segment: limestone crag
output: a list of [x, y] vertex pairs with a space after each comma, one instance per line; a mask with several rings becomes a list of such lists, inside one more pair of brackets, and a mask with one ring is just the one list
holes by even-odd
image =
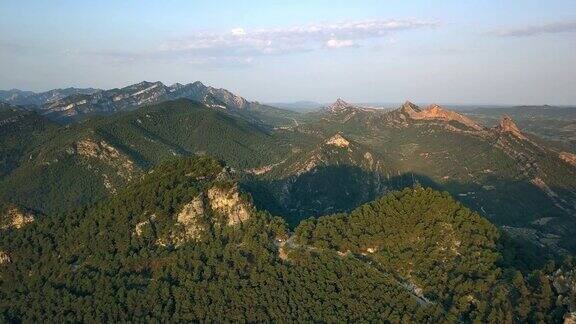
[[0, 226], [0, 229], [8, 229], [12, 228], [14, 229], [18, 229], [22, 228], [27, 225], [34, 222], [34, 215], [30, 212], [25, 211], [15, 206], [10, 206], [8, 209]]

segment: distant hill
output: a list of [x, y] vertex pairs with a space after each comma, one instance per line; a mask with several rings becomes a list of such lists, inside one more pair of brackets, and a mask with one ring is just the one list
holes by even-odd
[[55, 89], [44, 92], [37, 93], [30, 91], [24, 91], [16, 89], [8, 90], [0, 90], [0, 101], [14, 105], [29, 107], [38, 107], [53, 103], [73, 95], [88, 95], [103, 91], [99, 89], [89, 88], [72, 88]]
[[291, 112], [247, 100], [224, 89], [219, 89], [207, 86], [198, 81], [187, 84], [174, 84], [168, 87], [160, 82], [149, 82], [145, 81], [137, 84], [130, 85], [123, 88], [106, 90], [69, 88], [65, 89], [57, 89], [41, 93], [37, 93], [14, 90], [0, 92], [0, 100], [10, 104], [25, 106], [38, 111], [42, 115], [52, 120], [65, 123], [84, 119], [92, 115], [108, 115], [119, 112], [134, 110], [143, 106], [178, 99], [188, 99], [199, 102], [215, 109], [225, 109], [234, 111], [259, 121], [263, 121], [269, 124], [290, 125], [293, 121]]
[[269, 103], [269, 105], [280, 108], [285, 109], [286, 109], [298, 112], [308, 112], [320, 109], [323, 105], [323, 104], [317, 102], [311, 101], [299, 101], [295, 102], [286, 102], [280, 103], [282, 102]]
[[576, 107], [538, 106], [519, 106], [494, 109], [480, 108], [468, 111], [464, 114], [487, 125], [495, 125], [498, 121], [501, 115], [505, 114], [513, 118], [520, 127], [528, 132], [535, 134], [544, 139], [556, 145], [560, 145], [560, 149], [576, 151]]

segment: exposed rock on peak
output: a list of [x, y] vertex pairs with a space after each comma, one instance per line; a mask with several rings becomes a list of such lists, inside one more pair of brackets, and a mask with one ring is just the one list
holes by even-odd
[[350, 146], [350, 142], [341, 135], [340, 134], [336, 134], [326, 141], [327, 146], [328, 145], [331, 145], [343, 148], [346, 147]]
[[[158, 103], [169, 100], [188, 99], [202, 103], [210, 107], [222, 109], [241, 110], [258, 109], [262, 107], [258, 102], [250, 101], [225, 89], [217, 88], [205, 85], [199, 81], [186, 84], [175, 83], [169, 87], [158, 81], [153, 82], [144, 81], [121, 88], [107, 90], [77, 89], [68, 90], [50, 100], [44, 100], [34, 104], [35, 108], [43, 115], [56, 120], [73, 120], [88, 114], [110, 114], [121, 111], [128, 111], [136, 109], [141, 106]], [[8, 95], [0, 92], [0, 100]]]
[[177, 221], [184, 227], [185, 233], [186, 238], [195, 240], [199, 239], [202, 232], [206, 230], [201, 221], [204, 216], [205, 211], [203, 197], [202, 195], [199, 195], [190, 202], [184, 206], [177, 216]]
[[527, 138], [520, 130], [513, 120], [508, 116], [503, 116], [498, 126], [496, 127], [498, 131], [505, 133], [509, 133], [520, 139], [526, 140]]
[[477, 131], [480, 131], [484, 129], [483, 127], [475, 122], [471, 119], [453, 111], [445, 109], [439, 105], [433, 104], [422, 110], [418, 106], [408, 101], [403, 104], [400, 110], [403, 113], [408, 117], [415, 120], [436, 120], [448, 122], [453, 121], [457, 122]]
[[326, 110], [332, 112], [336, 112], [341, 111], [348, 108], [355, 108], [355, 106], [351, 104], [347, 103], [347, 102], [340, 98], [338, 98], [335, 102], [327, 107], [326, 106]]
[[408, 115], [409, 116], [411, 116], [420, 112], [421, 112], [421, 109], [416, 105], [409, 101], [407, 101], [401, 106], [400, 111]]
[[212, 210], [227, 217], [227, 225], [232, 226], [243, 222], [249, 219], [250, 215], [250, 204], [241, 197], [236, 185], [229, 188], [220, 187], [216, 186], [209, 189], [208, 192], [209, 203]]
[[[206, 216], [204, 200], [204, 194], [200, 194], [184, 205], [176, 216], [177, 225], [167, 236], [157, 239], [157, 244], [164, 246], [172, 246], [177, 247], [189, 241], [199, 241], [208, 229], [208, 223], [205, 218]], [[151, 219], [137, 224], [136, 233], [140, 236], [141, 230], [138, 228], [149, 224], [153, 219]]]
[[[239, 191], [237, 183], [229, 181], [227, 172], [220, 172], [214, 180], [216, 183], [204, 189], [192, 199], [183, 205], [179, 211], [171, 217], [175, 222], [174, 227], [170, 228], [167, 233], [161, 234], [157, 237], [156, 243], [161, 246], [167, 246], [178, 247], [187, 242], [193, 241], [198, 242], [205, 240], [211, 229], [215, 227], [236, 226], [250, 219], [253, 210], [253, 206], [250, 200], [243, 196]], [[145, 227], [158, 222], [153, 214], [153, 216], [137, 224], [134, 232], [136, 236], [141, 236]]]
[[294, 160], [281, 171], [285, 175], [300, 175], [318, 168], [334, 166], [349, 166], [358, 167], [361, 169], [369, 171], [379, 171], [384, 164], [384, 158], [379, 154], [373, 151], [368, 147], [351, 139], [346, 138], [340, 134], [336, 134], [320, 144], [314, 149], [310, 151], [302, 153], [298, 159]]

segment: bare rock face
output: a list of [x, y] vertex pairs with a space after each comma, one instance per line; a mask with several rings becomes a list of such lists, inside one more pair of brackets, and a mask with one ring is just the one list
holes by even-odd
[[[189, 202], [185, 204], [175, 217], [176, 219], [176, 226], [165, 236], [157, 239], [157, 244], [163, 246], [172, 246], [177, 247], [189, 241], [200, 241], [204, 233], [208, 231], [208, 223], [206, 219], [204, 195], [200, 194]], [[136, 232], [138, 232], [138, 227], [140, 224], [147, 225], [149, 221], [147, 221], [137, 224]]]
[[9, 254], [4, 251], [0, 251], [0, 265], [7, 264], [7, 263], [11, 263], [11, 259], [9, 255]]
[[527, 140], [527, 138], [520, 130], [512, 119], [508, 116], [503, 116], [497, 128], [496, 126], [497, 130], [503, 133], [509, 133], [518, 138], [523, 140]]
[[34, 222], [34, 216], [32, 213], [24, 211], [15, 206], [10, 206], [7, 211], [5, 216], [5, 220], [2, 221], [0, 229], [8, 229], [12, 228], [15, 229], [19, 229], [33, 222]]
[[337, 134], [336, 134], [326, 141], [326, 144], [336, 146], [341, 148], [348, 147], [350, 144], [351, 143], [342, 136], [343, 135]]
[[412, 103], [407, 101], [401, 108], [401, 112], [402, 112], [410, 118], [416, 120], [437, 120], [446, 122], [455, 121], [477, 131], [480, 131], [484, 129], [483, 127], [475, 122], [471, 119], [453, 111], [447, 110], [436, 104], [431, 105], [426, 108], [422, 110], [417, 106]]
[[338, 98], [334, 103], [327, 107], [326, 108], [327, 111], [332, 112], [338, 112], [344, 110], [348, 108], [354, 108], [355, 106], [348, 103], [340, 98]]
[[182, 210], [178, 213], [177, 218], [178, 223], [183, 227], [184, 231], [184, 237], [187, 239], [197, 240], [200, 239], [201, 235], [207, 229], [202, 221], [205, 211], [203, 197], [202, 195], [199, 195], [190, 202], [183, 206]]
[[415, 116], [417, 116], [421, 113], [421, 109], [416, 105], [409, 101], [406, 101], [402, 106], [400, 110], [401, 112], [405, 114], [409, 117], [414, 119]]
[[125, 179], [130, 180], [135, 169], [134, 163], [130, 160], [128, 156], [119, 151], [119, 150], [103, 140], [97, 141], [91, 138], [89, 138], [76, 142], [75, 149], [77, 154], [83, 157], [98, 160], [108, 165], [115, 167], [117, 170], [118, 175]]
[[236, 185], [230, 188], [225, 188], [216, 186], [209, 189], [208, 192], [208, 198], [211, 210], [226, 216], [228, 226], [233, 226], [249, 219], [250, 215], [250, 204], [241, 198]]
[[561, 152], [559, 155], [560, 159], [571, 165], [576, 167], [576, 154], [565, 152]]

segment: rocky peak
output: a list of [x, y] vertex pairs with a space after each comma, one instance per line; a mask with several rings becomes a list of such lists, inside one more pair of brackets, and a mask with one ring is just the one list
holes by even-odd
[[206, 88], [206, 86], [200, 81], [196, 81], [190, 84], [195, 87], [199, 87]]
[[417, 106], [408, 101], [401, 107], [400, 111], [402, 112], [410, 118], [416, 120], [434, 120], [448, 122], [453, 121], [457, 122], [477, 131], [483, 130], [483, 127], [475, 122], [473, 120], [458, 113], [444, 108], [437, 104], [433, 104], [429, 106], [422, 110]]
[[408, 115], [409, 116], [411, 116], [420, 112], [421, 112], [421, 109], [416, 105], [409, 101], [407, 101], [401, 106], [400, 111]]
[[510, 117], [505, 115], [506, 116], [503, 116], [497, 128], [500, 132], [505, 133], [509, 133], [520, 139], [527, 139], [527, 138], [520, 130], [514, 121]]
[[347, 103], [347, 102], [340, 98], [338, 98], [335, 102], [327, 107], [326, 106], [326, 110], [332, 112], [336, 112], [341, 111], [347, 108], [354, 108], [355, 106], [351, 104]]
[[250, 218], [250, 212], [251, 204], [241, 197], [241, 196], [236, 185], [229, 188], [219, 186], [215, 186], [209, 189], [207, 194], [210, 206], [212, 210], [226, 217], [228, 226], [232, 226], [244, 222]]
[[431, 113], [431, 114], [435, 114], [438, 115], [446, 113], [446, 109], [445, 111], [440, 105], [436, 104], [430, 104], [425, 110]]
[[[199, 241], [208, 230], [209, 226], [205, 219], [206, 215], [205, 213], [204, 194], [201, 193], [183, 206], [179, 213], [175, 216], [177, 224], [166, 236], [157, 239], [157, 244], [163, 246], [172, 246], [177, 247], [189, 241]], [[150, 224], [155, 219], [151, 218], [136, 225], [135, 233], [140, 236], [142, 232], [142, 227]]]
[[348, 147], [350, 144], [351, 143], [340, 134], [336, 134], [326, 141], [326, 144], [329, 145], [336, 146], [341, 148]]

